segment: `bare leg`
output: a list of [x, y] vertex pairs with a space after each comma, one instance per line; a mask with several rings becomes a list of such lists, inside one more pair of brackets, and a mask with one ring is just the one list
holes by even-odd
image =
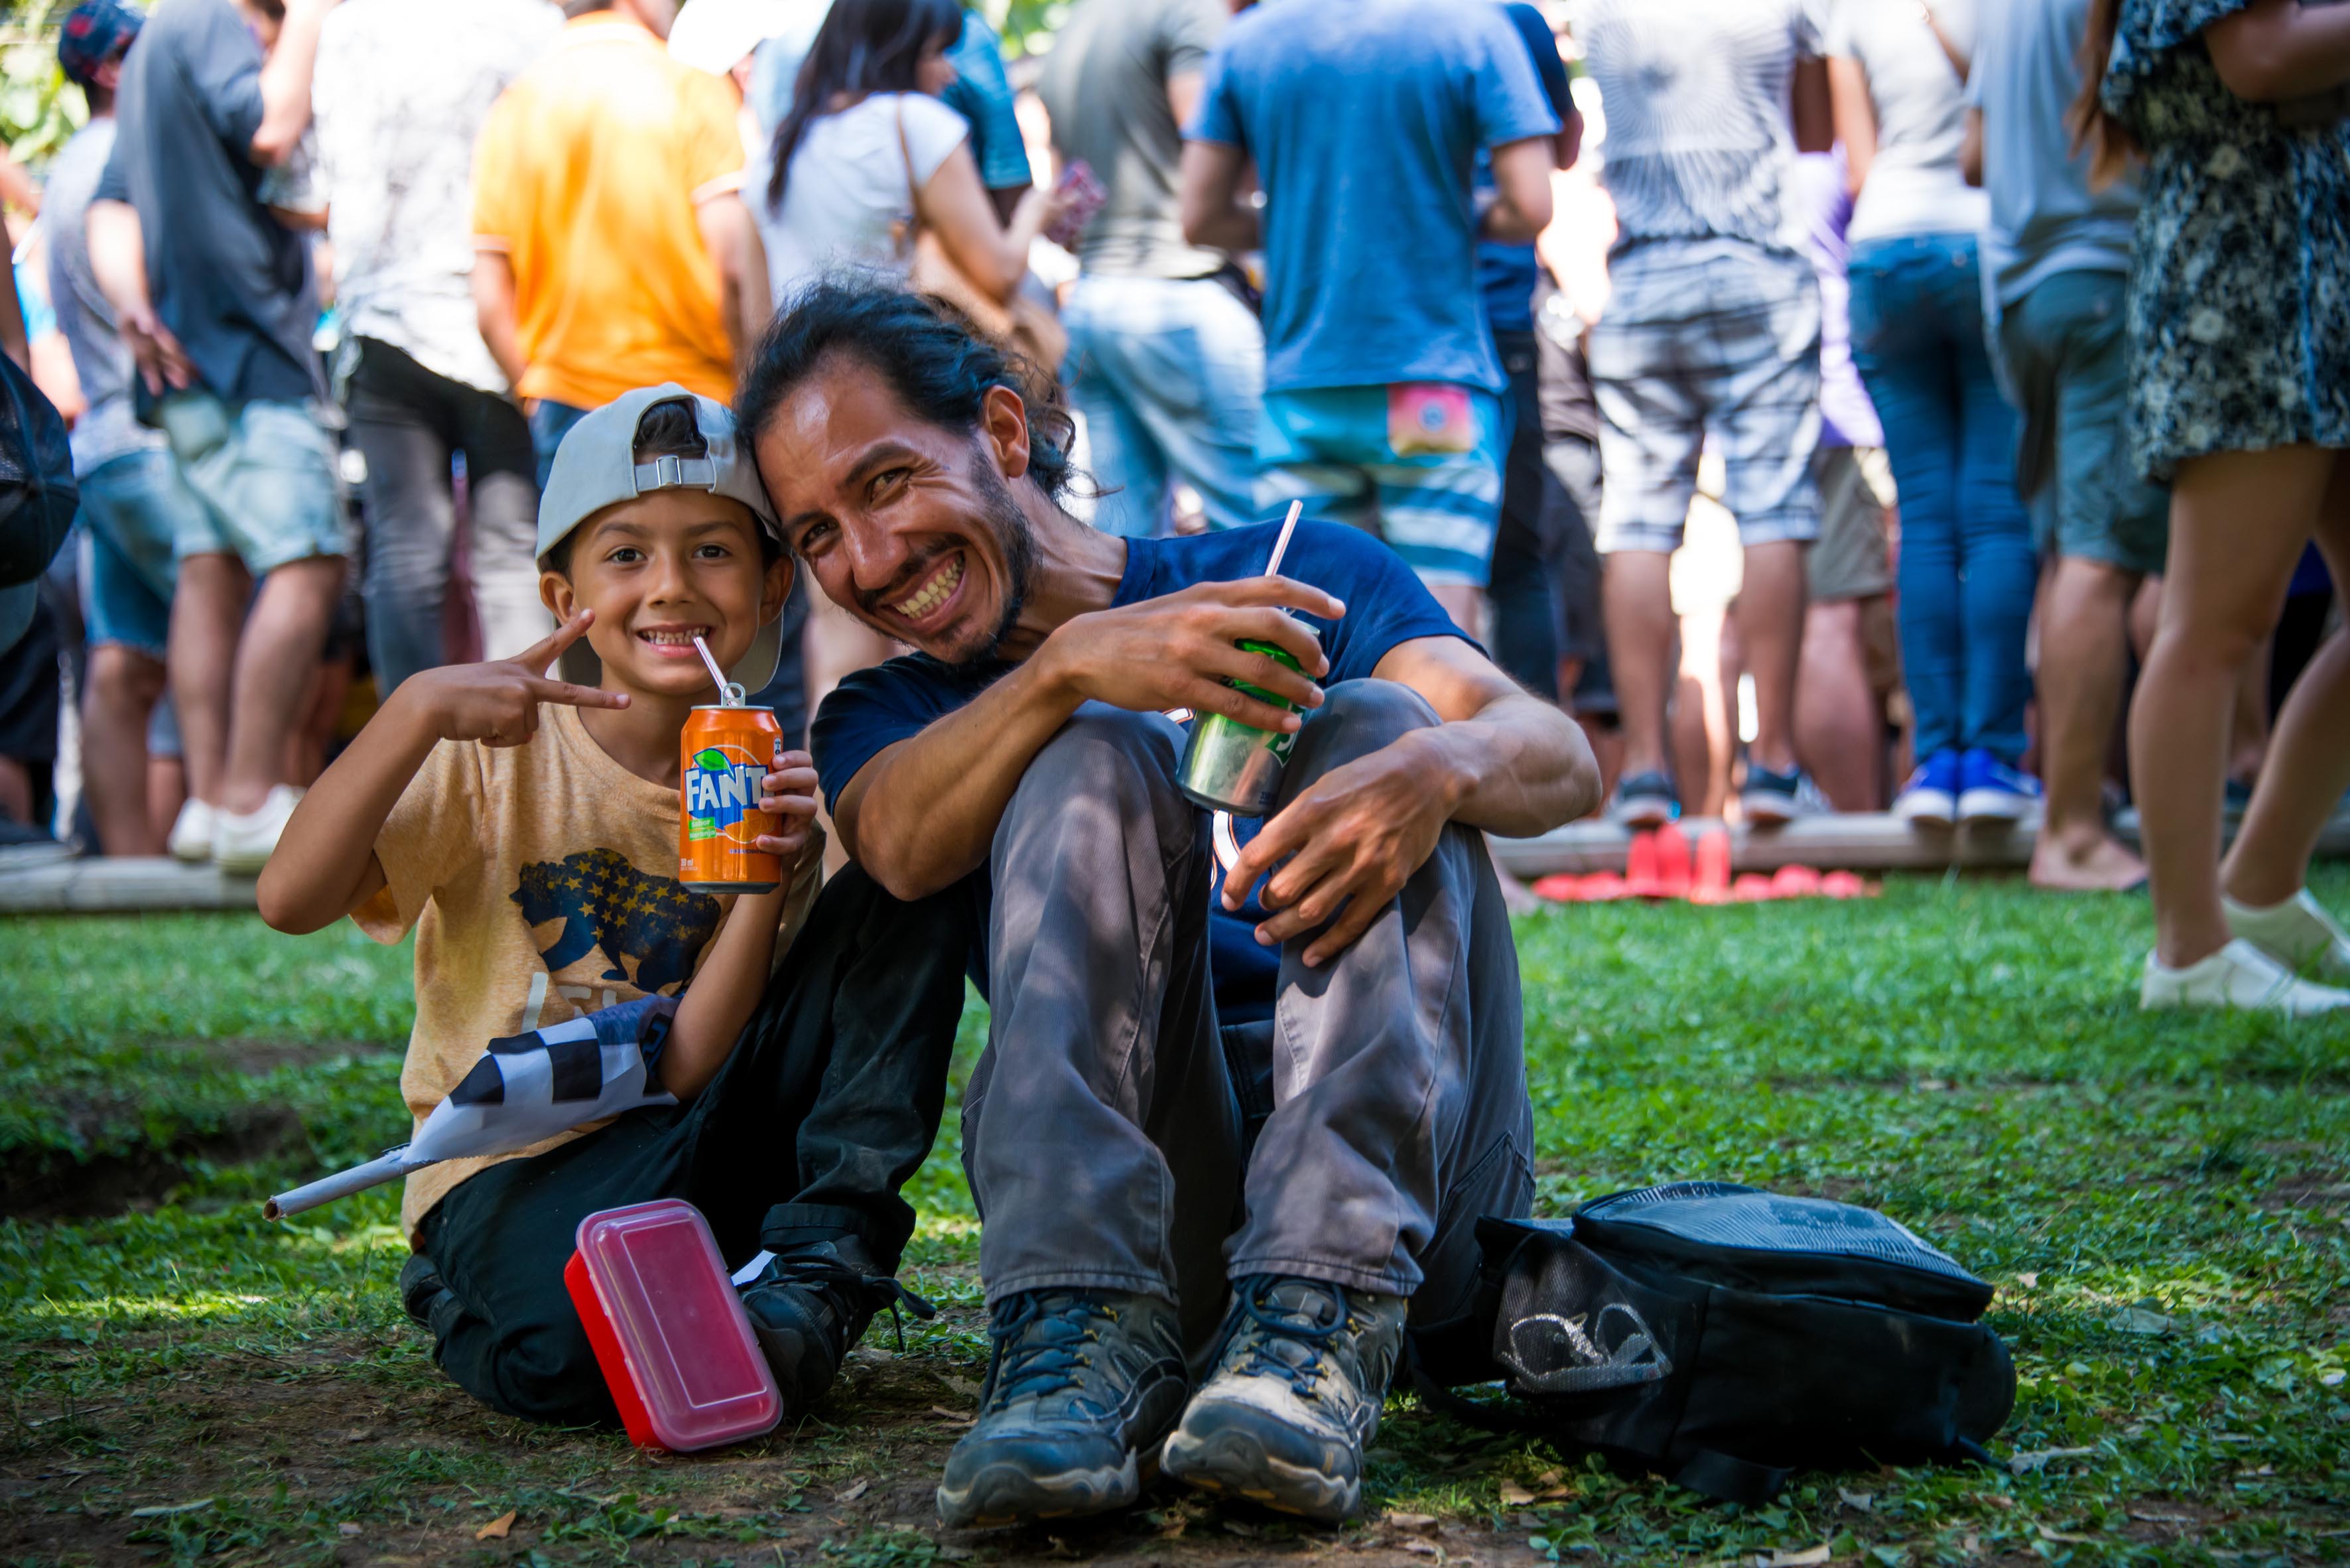
[[187, 797], [184, 763], [179, 757], [150, 754], [148, 763], [147, 793], [150, 828], [155, 844], [163, 845]]
[[2266, 639], [2246, 667], [2237, 691], [2231, 720], [2226, 778], [2243, 784], [2257, 783], [2271, 740], [2268, 714], [2268, 680], [2273, 639]]
[[165, 830], [157, 831], [148, 808], [149, 770], [146, 740], [150, 718], [166, 683], [164, 664], [130, 648], [108, 643], [90, 649], [88, 684], [83, 705], [82, 747], [84, 787], [103, 853], [109, 856], [154, 856], [163, 853]]
[[288, 738], [301, 720], [342, 580], [344, 563], [340, 556], [322, 556], [289, 563], [268, 573], [237, 649], [228, 763], [218, 804], [232, 813], [250, 813], [261, 806], [272, 787], [286, 781]]
[[190, 795], [211, 805], [221, 804], [229, 742], [232, 674], [251, 588], [250, 576], [236, 556], [225, 553], [192, 556], [181, 560], [172, 597], [168, 659]]
[[1671, 606], [1668, 554], [1653, 551], [1622, 551], [1605, 556], [1603, 574], [1604, 618], [1624, 744], [1623, 771], [1627, 775], [1662, 770], [1666, 767], [1666, 705], [1673, 672], [1673, 647], [1677, 629]]
[[[2350, 729], [2342, 720], [2350, 710], [2350, 630], [2339, 628], [2327, 637], [2288, 693], [2268, 748], [2271, 765], [2262, 767], [2241, 832], [2223, 865], [2222, 886], [2239, 904], [2265, 909], [2293, 897], [2303, 888], [2317, 836], [2350, 786]], [[2337, 583], [2350, 582], [2350, 459], [2337, 455], [2317, 540]]]
[[1799, 758], [1837, 812], [1873, 812], [1884, 809], [1882, 784], [1883, 723], [1879, 706], [1870, 688], [1861, 638], [1864, 600], [1813, 602], [1806, 610], [1799, 674], [1801, 695], [1795, 716], [1795, 745]]
[[[2220, 899], [2220, 807], [2230, 717], [2243, 670], [2272, 629], [2293, 564], [2317, 521], [2336, 458], [2322, 448], [2293, 447], [2199, 457], [2181, 463], [2173, 487], [2168, 565], [2157, 634], [2130, 715], [2130, 751], [2155, 899], [2158, 961], [2175, 970], [2199, 962], [2230, 940]], [[2262, 850], [2247, 866], [2266, 864], [2283, 836], [2272, 823]]]
[[31, 775], [25, 763], [13, 757], [0, 756], [0, 818], [31, 826], [33, 813]]
[[2061, 557], [2046, 579], [2041, 613], [2038, 681], [2041, 722], [2040, 749], [2045, 794], [2044, 819], [2029, 873], [2033, 884], [2057, 891], [2114, 891], [2137, 886], [2147, 876], [2144, 863], [2108, 834], [2103, 814], [2103, 784], [2126, 672], [2129, 617], [2139, 579], [2119, 567], [2084, 556]]
[[1778, 773], [1796, 765], [1795, 732], [1796, 678], [1805, 617], [1805, 545], [1791, 541], [1776, 541], [1746, 548], [1743, 582], [1737, 599], [1738, 632], [1745, 670], [1754, 681], [1757, 727], [1750, 760]]

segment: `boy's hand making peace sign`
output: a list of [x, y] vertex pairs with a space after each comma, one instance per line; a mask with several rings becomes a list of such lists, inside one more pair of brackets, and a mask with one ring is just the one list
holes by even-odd
[[553, 701], [577, 707], [626, 708], [629, 695], [547, 678], [544, 673], [562, 653], [584, 636], [593, 619], [593, 610], [583, 609], [546, 639], [512, 659], [437, 668], [417, 673], [403, 683], [395, 696], [420, 711], [436, 739], [481, 742], [499, 747], [528, 743], [537, 729], [539, 703]]

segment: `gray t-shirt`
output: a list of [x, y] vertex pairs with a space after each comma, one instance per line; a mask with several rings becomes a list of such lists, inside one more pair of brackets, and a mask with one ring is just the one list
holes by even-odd
[[1225, 0], [1082, 0], [1062, 28], [1036, 86], [1052, 120], [1054, 143], [1066, 161], [1086, 161], [1106, 191], [1107, 201], [1085, 229], [1078, 254], [1089, 273], [1175, 278], [1203, 276], [1223, 264], [1222, 254], [1189, 245], [1182, 237], [1179, 208], [1181, 138], [1166, 89], [1170, 77], [1200, 72], [1231, 17]]
[[1981, 241], [1987, 299], [1995, 307], [2012, 305], [2043, 278], [2069, 269], [2126, 273], [2139, 195], [2135, 180], [2125, 178], [2098, 192], [2089, 189], [2089, 156], [2074, 154], [2064, 116], [2081, 84], [2076, 61], [2091, 0], [1977, 0], [1976, 44], [1967, 100], [1983, 115], [1983, 171], [1991, 213]]
[[318, 374], [311, 342], [318, 311], [306, 243], [270, 214], [256, 195], [265, 171], [250, 160], [250, 144], [265, 113], [259, 82], [264, 54], [256, 36], [227, 0], [174, 0], [155, 9], [126, 59], [117, 100], [118, 138], [97, 194], [132, 204], [141, 219], [150, 286], [157, 315], [183, 345], [204, 388], [231, 403], [259, 400], [298, 402], [319, 394]]
[[161, 443], [161, 434], [139, 425], [134, 416], [130, 392], [133, 367], [129, 348], [119, 337], [113, 313], [98, 286], [89, 264], [85, 220], [115, 140], [116, 126], [109, 117], [90, 121], [60, 150], [51, 165], [45, 192], [43, 218], [47, 229], [47, 278], [50, 299], [61, 331], [66, 336], [87, 406], [69, 435], [75, 473], [84, 476], [116, 457]]

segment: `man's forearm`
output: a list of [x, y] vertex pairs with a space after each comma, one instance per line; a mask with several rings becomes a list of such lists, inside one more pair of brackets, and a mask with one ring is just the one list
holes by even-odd
[[1079, 703], [1032, 658], [958, 711], [874, 758], [831, 805], [836, 824], [849, 855], [894, 896], [907, 901], [940, 891], [985, 863], [1004, 811], [1035, 757], [1067, 721]]
[[118, 318], [141, 318], [151, 308], [140, 221], [135, 208], [120, 201], [101, 200], [91, 202], [86, 219], [86, 235], [89, 263], [96, 284]]
[[269, 167], [281, 163], [290, 155], [310, 121], [312, 85], [320, 26], [338, 0], [290, 0], [277, 38], [259, 77], [264, 116], [250, 143], [255, 161]]
[[1542, 834], [1588, 814], [1598, 804], [1599, 778], [1596, 761], [1581, 728], [1563, 711], [1522, 692], [1499, 699], [1471, 718], [1412, 732], [1399, 743], [1427, 747], [1433, 764], [1432, 773], [1453, 800], [1452, 819], [1509, 838]]
[[477, 327], [488, 350], [517, 396], [529, 362], [519, 340], [514, 274], [508, 258], [501, 253], [479, 250], [475, 256], [471, 283], [477, 310]]

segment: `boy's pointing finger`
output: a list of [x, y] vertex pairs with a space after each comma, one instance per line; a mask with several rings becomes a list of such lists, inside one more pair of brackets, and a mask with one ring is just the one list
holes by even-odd
[[532, 676], [528, 680], [527, 688], [536, 700], [577, 707], [626, 708], [629, 702], [629, 694]]

